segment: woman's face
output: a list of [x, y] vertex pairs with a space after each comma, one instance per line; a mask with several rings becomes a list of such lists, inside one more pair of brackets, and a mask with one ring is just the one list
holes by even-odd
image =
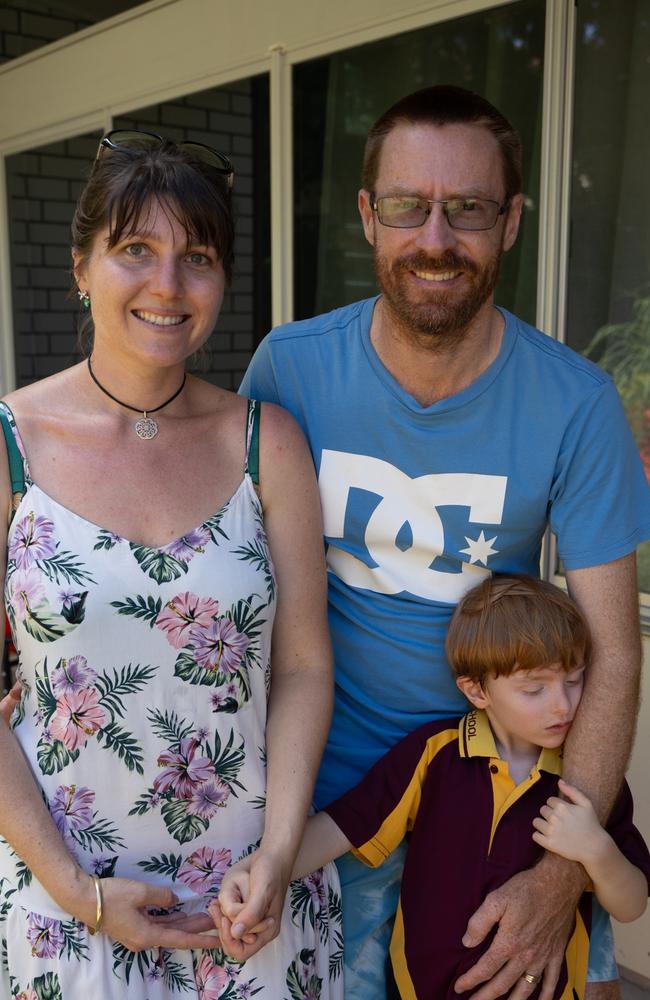
[[224, 271], [214, 247], [188, 244], [185, 230], [167, 208], [152, 198], [148, 211], [143, 212], [137, 232], [121, 239], [114, 248], [107, 248], [108, 228], [97, 234], [90, 257], [82, 262], [73, 250], [76, 276], [79, 286], [90, 295], [94, 329], [94, 350], [126, 355], [131, 364], [138, 358], [144, 363], [167, 367], [182, 362], [205, 343], [214, 327], [222, 304], [225, 285]]

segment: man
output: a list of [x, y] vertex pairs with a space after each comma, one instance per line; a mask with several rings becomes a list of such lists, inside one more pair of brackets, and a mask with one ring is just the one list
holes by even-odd
[[[240, 391], [285, 406], [296, 416], [307, 436], [318, 472], [328, 552], [330, 619], [336, 662], [337, 702], [316, 795], [320, 807], [352, 786], [385, 750], [423, 722], [462, 711], [444, 655], [444, 634], [456, 601], [490, 571], [538, 573], [540, 545], [547, 522], [555, 532], [570, 591], [583, 609], [594, 635], [594, 655], [584, 699], [565, 749], [565, 779], [585, 791], [604, 820], [612, 804], [629, 757], [641, 664], [634, 547], [650, 534], [650, 504], [637, 453], [610, 379], [584, 359], [493, 305], [501, 255], [515, 244], [522, 208], [520, 142], [513, 128], [489, 102], [457, 87], [437, 86], [406, 97], [385, 113], [371, 130], [365, 152], [359, 208], [366, 238], [373, 248], [380, 297], [273, 331], [258, 349]], [[540, 1000], [551, 998], [577, 898], [585, 884], [584, 872], [577, 864], [547, 854], [535, 869], [520, 874], [488, 898], [470, 922], [464, 943], [474, 946], [498, 924], [492, 945], [478, 964], [457, 982], [458, 991], [475, 989], [475, 1000], [491, 1000], [504, 994], [521, 1000], [539, 989]], [[385, 868], [368, 874], [349, 857], [341, 867], [346, 921], [346, 1000], [382, 998], [384, 923], [394, 913], [400, 870], [387, 886]], [[607, 981], [617, 974], [611, 965], [590, 971], [590, 978]], [[616, 984], [603, 982], [602, 999], [619, 996]]]

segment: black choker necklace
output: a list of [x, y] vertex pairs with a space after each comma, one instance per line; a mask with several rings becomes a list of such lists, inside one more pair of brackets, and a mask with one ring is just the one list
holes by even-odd
[[186, 372], [180, 387], [167, 400], [151, 410], [145, 410], [139, 407], [135, 407], [120, 400], [111, 393], [99, 382], [92, 369], [90, 356], [87, 360], [89, 373], [93, 381], [100, 390], [112, 400], [121, 406], [135, 412], [142, 412], [142, 417], [135, 422], [134, 427], [136, 433], [142, 440], [150, 440], [157, 435], [159, 428], [157, 422], [148, 415], [157, 412], [171, 403], [182, 391], [186, 382]]

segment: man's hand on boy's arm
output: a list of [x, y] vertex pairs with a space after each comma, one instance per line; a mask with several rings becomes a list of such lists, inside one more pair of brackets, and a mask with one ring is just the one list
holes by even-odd
[[[592, 633], [593, 647], [583, 698], [565, 745], [563, 767], [566, 779], [586, 790], [599, 817], [606, 819], [620, 787], [630, 751], [638, 703], [638, 689], [641, 663], [635, 555], [631, 554], [613, 562], [586, 569], [567, 571], [568, 589], [586, 616]], [[546, 970], [540, 1000], [551, 1000], [580, 892], [588, 883], [583, 867], [548, 853], [533, 870], [519, 874], [487, 898], [470, 922], [471, 933], [465, 942], [469, 947], [479, 945], [497, 921], [500, 926], [488, 951], [470, 971], [458, 979], [457, 992], [484, 986], [471, 996], [477, 1000], [493, 1000], [514, 987], [510, 1000], [524, 1000], [537, 988], [520, 978], [526, 972], [536, 976]]]

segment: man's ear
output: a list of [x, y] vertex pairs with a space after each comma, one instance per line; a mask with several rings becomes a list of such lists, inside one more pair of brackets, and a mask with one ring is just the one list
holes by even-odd
[[489, 705], [489, 698], [480, 682], [465, 675], [456, 678], [457, 686], [467, 699], [475, 708], [484, 709]]
[[520, 193], [516, 195], [511, 199], [509, 207], [507, 211], [503, 240], [503, 247], [504, 251], [510, 250], [514, 244], [518, 234], [524, 202], [524, 195]]
[[358, 206], [363, 226], [365, 236], [370, 245], [374, 247], [375, 243], [375, 214], [372, 209], [370, 204], [371, 196], [369, 192], [362, 188], [358, 193]]

